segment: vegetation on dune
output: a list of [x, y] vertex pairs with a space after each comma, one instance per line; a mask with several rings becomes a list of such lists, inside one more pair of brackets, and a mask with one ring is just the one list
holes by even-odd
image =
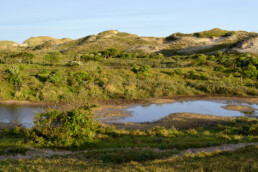
[[208, 30], [210, 31], [197, 32], [193, 34], [195, 36], [199, 38], [204, 38], [219, 37], [225, 37], [233, 35], [235, 33], [232, 31], [222, 30], [218, 28], [214, 28], [216, 29]]
[[0, 46], [6, 46], [19, 45], [15, 42], [11, 41], [0, 41]]
[[23, 44], [27, 44], [29, 47], [38, 46], [45, 43], [45, 42], [52, 41], [55, 45], [58, 44], [64, 43], [72, 40], [73, 39], [66, 38], [62, 39], [58, 39], [46, 36], [40, 36], [38, 37], [32, 37], [24, 41]]
[[36, 55], [27, 51], [19, 52], [2, 52], [0, 58], [1, 83], [0, 88], [0, 99], [4, 100], [9, 99], [51, 102], [81, 102], [89, 100], [118, 99], [130, 99], [173, 96], [184, 95], [184, 96], [209, 94], [220, 95], [257, 96], [257, 56], [248, 54], [239, 54], [218, 52], [210, 55], [201, 54], [183, 55], [177, 55], [166, 57], [160, 53], [154, 53], [150, 54], [134, 52], [136, 53], [123, 52], [113, 48], [102, 51], [96, 51], [79, 55], [67, 56], [58, 52], [48, 52], [43, 55]]
[[234, 31], [230, 31], [224, 30], [217, 28], [213, 28], [215, 29], [207, 30], [209, 31], [198, 32], [190, 34], [180, 33], [175, 33], [167, 37], [166, 38], [167, 41], [174, 41], [180, 38], [187, 37], [191, 37], [189, 36], [200, 38], [204, 38], [221, 37], [225, 37], [233, 35], [235, 33]]
[[133, 34], [111, 30], [102, 32], [96, 35], [90, 35], [76, 40], [72, 40], [68, 38], [58, 39], [46, 36], [32, 37], [24, 41], [24, 43], [20, 45], [5, 41], [0, 42], [0, 48], [4, 50], [21, 51], [31, 51], [40, 54], [52, 51], [58, 51], [70, 56], [71, 55], [89, 53], [93, 51], [103, 51], [107, 49], [115, 48], [121, 51], [133, 52], [134, 51], [143, 51], [149, 53], [153, 52], [157, 53], [161, 51], [169, 54], [170, 52], [187, 54], [196, 53], [211, 53], [217, 51], [221, 51], [232, 50], [242, 52], [257, 53], [256, 45], [248, 50], [245, 49], [247, 43], [249, 48], [253, 46], [253, 38], [257, 38], [257, 33], [241, 31], [229, 31], [217, 28], [206, 31], [189, 33], [186, 34], [178, 32], [164, 38], [158, 37], [141, 37]]
[[[42, 148], [74, 150], [73, 154], [48, 158], [42, 158], [23, 160], [6, 160], [0, 162], [0, 168], [10, 170], [65, 170], [81, 170], [120, 171], [190, 171], [194, 170], [209, 171], [216, 169], [220, 171], [257, 171], [257, 147], [253, 146], [244, 148], [233, 152], [221, 152], [190, 154], [176, 156], [179, 152], [189, 148], [200, 148], [232, 143], [249, 143], [258, 142], [258, 120], [250, 118], [219, 119], [208, 115], [204, 117], [188, 116], [169, 116], [157, 122], [145, 124], [137, 124], [138, 129], [127, 129], [120, 125], [122, 129], [117, 129], [113, 126], [97, 122], [92, 112], [92, 104], [107, 100], [123, 99], [130, 100], [145, 98], [157, 98], [179, 96], [219, 95], [256, 97], [258, 93], [258, 58], [256, 54], [238, 53], [228, 51], [236, 46], [236, 41], [242, 41], [256, 35], [245, 32], [232, 32], [219, 29], [215, 29], [191, 34], [176, 33], [166, 38], [139, 37], [132, 34], [119, 32], [115, 30], [107, 31], [72, 41], [68, 39], [61, 40], [48, 37], [40, 37], [27, 40], [29, 47], [8, 48], [0, 51], [0, 100], [23, 100], [48, 103], [72, 103], [69, 111], [51, 110], [37, 114], [33, 128], [27, 129], [18, 127], [0, 130], [0, 156], [4, 158], [33, 152], [32, 147]], [[180, 50], [189, 48], [189, 39], [193, 48], [213, 44], [205, 49], [199, 49], [197, 54], [187, 53]]]

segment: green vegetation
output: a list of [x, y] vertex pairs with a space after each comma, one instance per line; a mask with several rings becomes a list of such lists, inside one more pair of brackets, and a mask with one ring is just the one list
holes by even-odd
[[[0, 161], [0, 168], [12, 171], [19, 170], [29, 171], [38, 170], [69, 171], [73, 170], [110, 171], [183, 171], [257, 171], [257, 146], [249, 146], [233, 152], [218, 152], [181, 155], [183, 151], [189, 148], [203, 148], [225, 144], [246, 143], [258, 142], [258, 120], [251, 118], [237, 118], [225, 120], [207, 116], [202, 118], [191, 115], [180, 117], [168, 117], [153, 123], [131, 125], [133, 129], [128, 129], [121, 124], [119, 129], [114, 126], [97, 122], [92, 112], [93, 104], [100, 104], [104, 102], [122, 100], [133, 101], [137, 99], [191, 96], [206, 96], [213, 95], [258, 97], [258, 55], [248, 53], [237, 53], [231, 50], [244, 40], [256, 37], [255, 33], [225, 31], [220, 29], [214, 29], [207, 31], [190, 34], [176, 33], [166, 38], [140, 37], [136, 35], [115, 31], [107, 31], [75, 40], [45, 37], [31, 38], [24, 42], [30, 46], [8, 47], [0, 50], [0, 101], [11, 100], [28, 101], [54, 105], [59, 103], [69, 105], [66, 109], [52, 110], [37, 114], [33, 128], [27, 129], [18, 127], [0, 130], [0, 154], [2, 158], [21, 155], [29, 156], [38, 151], [51, 151], [56, 150], [57, 156], [51, 157], [39, 157], [35, 159], [9, 160]], [[213, 46], [198, 50], [198, 46], [206, 47], [206, 43]], [[189, 47], [199, 52], [195, 54], [188, 51]], [[62, 157], [60, 151], [66, 151]]]
[[257, 96], [257, 56], [248, 54], [239, 54], [218, 52], [210, 55], [204, 54], [181, 55], [164, 57], [161, 53], [155, 54], [145, 54], [121, 52], [116, 49], [106, 49], [108, 50], [94, 52], [72, 57], [56, 52], [49, 52], [44, 55], [38, 55], [28, 52], [15, 53], [7, 52], [1, 53], [0, 60], [1, 81], [0, 90], [0, 99], [4, 100], [9, 99], [51, 102], [83, 102], [90, 99], [97, 101], [111, 99], [127, 99], [148, 98], [152, 97], [157, 98], [171, 96], [214, 95], [220, 95]]
[[200, 170], [218, 170], [217, 166], [211, 166], [215, 161], [220, 170], [237, 171], [240, 169], [254, 171], [257, 169], [257, 146], [251, 146], [232, 152], [219, 152], [190, 154], [190, 153], [180, 156], [177, 154], [182, 150], [189, 148], [202, 148], [229, 143], [258, 142], [258, 120], [250, 118], [240, 118], [212, 127], [199, 127], [186, 130], [178, 130], [173, 127], [168, 128], [162, 127], [156, 127], [144, 130], [127, 130], [123, 129], [119, 130], [110, 127], [95, 123], [89, 116], [91, 112], [91, 106], [86, 106], [84, 109], [65, 112], [54, 111], [38, 114], [35, 125], [32, 129], [26, 129], [16, 128], [7, 130], [3, 130], [0, 134], [0, 144], [1, 154], [7, 156], [19, 154], [26, 154], [30, 151], [30, 147], [55, 148], [72, 149], [76, 151], [64, 156], [58, 155], [49, 158], [45, 157], [41, 157], [34, 159], [8, 160], [0, 161], [0, 167], [5, 169], [12, 170], [16, 169], [27, 170], [42, 169], [46, 170], [50, 169], [60, 170], [65, 167], [68, 170], [92, 170], [97, 168], [97, 170], [109, 170], [111, 171], [124, 169], [128, 171], [140, 169], [149, 171], [162, 170], [173, 170], [180, 171], [196, 169]]
[[189, 148], [199, 148], [219, 145], [229, 143], [258, 142], [258, 120], [250, 118], [239, 118], [213, 126], [206, 125], [208, 126], [197, 127], [185, 130], [181, 130], [177, 129], [173, 126], [169, 127], [155, 126], [149, 129], [144, 129], [140, 130], [134, 129], [116, 129], [113, 127], [104, 125], [95, 121], [91, 113], [91, 107], [87, 106], [84, 109], [68, 111], [67, 112], [51, 111], [39, 114], [36, 118], [34, 127], [31, 129], [25, 129], [18, 127], [11, 129], [5, 130], [0, 133], [1, 139], [0, 144], [0, 148], [9, 147], [15, 147], [24, 148], [33, 146], [40, 147], [71, 149], [83, 149], [87, 148], [92, 149], [103, 149], [120, 148], [124, 149], [131, 148], [157, 148], [163, 150], [171, 150], [175, 149], [182, 150]]
[[88, 110], [87, 113], [84, 113], [80, 110], [76, 110], [65, 112], [61, 112], [57, 110], [53, 110], [55, 111], [51, 111], [44, 113], [38, 114], [35, 118], [35, 124], [31, 132], [27, 133], [28, 140], [33, 142], [38, 145], [45, 145], [59, 147], [77, 147], [86, 145], [94, 142], [96, 138], [96, 132], [100, 126], [94, 120], [92, 116], [91, 110]]
[[229, 31], [218, 29], [220, 28], [217, 28], [207, 31], [200, 32], [194, 33], [194, 37], [195, 36], [199, 38], [204, 38], [219, 37], [225, 37], [233, 35], [234, 33], [233, 31]]
[[[98, 158], [94, 159], [96, 156], [94, 153], [92, 158], [88, 160], [89, 154], [82, 154], [66, 156], [57, 156], [50, 158], [40, 158], [25, 160], [9, 160], [0, 162], [0, 167], [8, 171], [13, 171], [17, 170], [24, 171], [53, 171], [51, 170], [60, 171], [129, 171], [183, 171], [181, 172], [190, 171], [227, 171], [232, 172], [249, 171], [253, 172], [257, 171], [257, 161], [258, 147], [252, 146], [231, 152], [198, 153], [200, 154], [187, 154], [181, 157], [177, 157], [165, 156], [161, 159], [152, 160], [153, 157], [151, 153], [145, 151], [146, 154], [140, 158], [147, 160], [146, 162], [138, 162], [136, 157], [140, 157], [142, 152], [135, 151], [135, 154], [127, 154], [124, 156], [120, 152], [114, 153], [110, 156], [107, 154], [100, 154]], [[129, 158], [130, 155], [134, 156], [130, 162], [118, 164], [111, 162], [121, 161], [125, 158]], [[156, 153], [155, 158], [158, 158], [160, 153]]]
[[28, 45], [29, 47], [41, 45], [45, 43], [46, 42], [51, 41], [55, 44], [54, 45], [63, 43], [73, 40], [68, 38], [58, 39], [46, 36], [41, 36], [39, 37], [32, 37], [24, 41], [23, 43]]
[[215, 29], [207, 30], [209, 31], [198, 32], [190, 34], [180, 33], [175, 33], [167, 37], [166, 38], [167, 41], [174, 41], [180, 39], [178, 38], [189, 37], [206, 38], [219, 37], [225, 37], [233, 35], [233, 34], [237, 32], [224, 30], [217, 28], [213, 28]]

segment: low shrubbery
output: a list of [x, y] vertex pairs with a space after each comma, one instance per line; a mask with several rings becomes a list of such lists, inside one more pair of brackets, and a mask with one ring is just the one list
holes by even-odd
[[44, 145], [56, 147], [69, 147], [88, 146], [96, 141], [96, 132], [99, 130], [100, 126], [95, 120], [90, 108], [86, 110], [74, 110], [63, 112], [57, 110], [53, 110], [37, 114], [34, 121], [34, 125], [31, 131], [27, 132], [27, 141], [31, 141], [37, 145], [45, 146]]

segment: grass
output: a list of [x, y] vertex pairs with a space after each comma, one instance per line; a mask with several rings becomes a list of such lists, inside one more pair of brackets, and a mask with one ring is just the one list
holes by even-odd
[[20, 154], [25, 155], [25, 153], [30, 149], [26, 148], [12, 147], [10, 148], [9, 148], [5, 151], [6, 150], [1, 150], [0, 153], [0, 155], [15, 155]]
[[[17, 147], [21, 148], [34, 147], [47, 147], [51, 148], [74, 149], [99, 149], [122, 148], [145, 148], [172, 149], [178, 149], [197, 148], [213, 146], [230, 143], [241, 143], [256, 142], [258, 141], [257, 130], [257, 119], [242, 118], [238, 118], [231, 121], [214, 126], [207, 125], [206, 127], [202, 125], [194, 127], [196, 128], [179, 130], [173, 127], [154, 126], [153, 128], [140, 130], [136, 129], [120, 129], [118, 130], [110, 127], [104, 128], [98, 131], [96, 129], [96, 138], [94, 142], [82, 144], [78, 146], [65, 146], [54, 142], [51, 144], [46, 139], [46, 142], [42, 142], [42, 138], [36, 137], [32, 138], [33, 134], [28, 134], [31, 132], [19, 128], [11, 129], [0, 132], [1, 141], [0, 139], [0, 148]], [[63, 137], [63, 133], [56, 133], [56, 138], [59, 135]], [[36, 139], [36, 142], [32, 141]]]
[[197, 32], [193, 34], [199, 38], [203, 38], [218, 37], [225, 37], [233, 35], [235, 33], [232, 31], [222, 30], [218, 28], [217, 28], [210, 30], [201, 32]]
[[[133, 154], [121, 154], [121, 152], [115, 153], [104, 153], [99, 156], [95, 154], [90, 157], [91, 153], [87, 154], [88, 153], [66, 156], [57, 156], [50, 158], [42, 158], [19, 160], [8, 160], [0, 162], [0, 168], [9, 171], [15, 171], [19, 169], [21, 171], [82, 171], [215, 171], [230, 171], [234, 172], [239, 171], [249, 171], [253, 172], [258, 170], [257, 164], [258, 160], [258, 147], [250, 146], [249, 147], [243, 148], [233, 152], [217, 152], [211, 153], [187, 154], [181, 157], [177, 157], [172, 154], [164, 153], [162, 157], [158, 154], [153, 155], [148, 152], [139, 152], [137, 151]], [[136, 161], [140, 159], [145, 161]]]
[[[12, 159], [9, 159], [0, 161], [0, 168], [9, 171], [14, 171], [18, 169], [21, 171], [52, 171], [112, 171], [190, 171], [194, 170], [201, 171], [210, 171], [214, 170], [229, 171], [257, 171], [257, 159], [258, 147], [251, 146], [232, 152], [219, 152], [217, 151], [210, 153], [185, 154], [184, 156], [178, 155], [181, 151], [190, 148], [203, 148], [207, 147], [233, 143], [258, 143], [258, 119], [244, 117], [222, 122], [218, 125], [211, 125], [209, 124], [196, 126], [190, 124], [195, 122], [190, 120], [189, 125], [193, 127], [190, 129], [177, 129], [172, 126], [168, 127], [156, 126], [152, 128], [139, 130], [137, 129], [117, 129], [109, 127], [104, 127], [96, 132], [96, 141], [88, 144], [73, 147], [69, 146], [68, 147], [51, 144], [47, 142], [42, 143], [34, 142], [32, 137], [28, 137], [31, 130], [25, 130], [18, 128], [2, 130], [0, 134], [0, 152], [3, 158], [8, 157]], [[66, 150], [73, 150], [70, 154], [63, 156], [57, 155], [50, 157], [35, 157], [32, 159], [26, 159], [13, 160], [10, 156], [23, 155], [27, 155], [29, 151], [32, 147], [53, 149]], [[64, 133], [57, 134], [56, 137], [65, 137]]]
[[69, 41], [73, 40], [68, 38], [62, 39], [58, 39], [46, 36], [41, 36], [39, 37], [32, 37], [24, 41], [23, 43], [25, 43], [30, 47], [37, 46], [43, 44], [44, 42], [51, 41], [55, 42], [55, 44], [60, 44], [64, 43], [68, 41]]

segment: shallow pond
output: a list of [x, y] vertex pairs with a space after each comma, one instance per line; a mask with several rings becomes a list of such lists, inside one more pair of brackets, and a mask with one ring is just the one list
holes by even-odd
[[[202, 114], [206, 114], [218, 116], [234, 117], [239, 116], [246, 116], [247, 113], [248, 115], [249, 116], [258, 117], [258, 104], [251, 104], [242, 102], [234, 101], [218, 100], [214, 101], [208, 100], [196, 100], [194, 101], [186, 101], [171, 103], [161, 104], [157, 104], [141, 105], [135, 106], [125, 109], [126, 111], [130, 111], [132, 115], [128, 117], [122, 118], [118, 118], [118, 122], [151, 122], [156, 121], [172, 113], [185, 113], [183, 112]], [[224, 109], [225, 108], [222, 107], [228, 105], [240, 105], [252, 107], [255, 111], [248, 111], [244, 112]]]
[[26, 106], [10, 105], [6, 105], [0, 104], [0, 123], [3, 124], [21, 124], [22, 127], [31, 127], [33, 123], [33, 119], [36, 113], [44, 111], [44, 108], [32, 106]]
[[[241, 102], [233, 101], [218, 100], [214, 101], [206, 100], [196, 100], [192, 101], [184, 101], [172, 103], [159, 104], [139, 105], [130, 107], [123, 110], [127, 111], [131, 111], [131, 115], [127, 117], [121, 118], [117, 118], [119, 122], [151, 122], [156, 121], [172, 113], [187, 112], [191, 113], [206, 114], [214, 115], [219, 116], [244, 116], [246, 115], [258, 117], [258, 104], [250, 104]], [[0, 124], [20, 124], [24, 127], [31, 127], [33, 123], [33, 119], [36, 113], [44, 111], [44, 107], [39, 107], [11, 105], [6, 105], [0, 104]], [[251, 107], [257, 110], [247, 112], [243, 112], [223, 109], [225, 108], [221, 107], [227, 105], [242, 105]], [[108, 118], [111, 120], [113, 118]]]

